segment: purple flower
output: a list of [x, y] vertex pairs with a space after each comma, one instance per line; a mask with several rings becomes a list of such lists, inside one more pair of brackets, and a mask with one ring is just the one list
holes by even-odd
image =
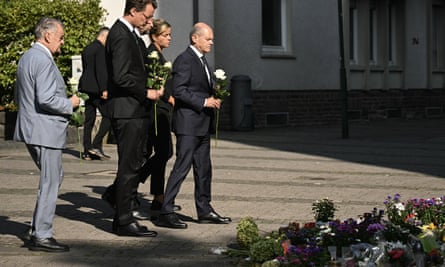
[[383, 224], [379, 223], [372, 223], [374, 224], [370, 224], [367, 228], [366, 231], [374, 233], [379, 231], [383, 231], [385, 228], [385, 226]]

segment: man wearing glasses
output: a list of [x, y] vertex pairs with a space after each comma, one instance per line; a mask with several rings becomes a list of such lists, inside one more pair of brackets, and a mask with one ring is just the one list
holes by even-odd
[[143, 162], [143, 152], [144, 138], [148, 130], [150, 110], [154, 100], [158, 100], [163, 94], [163, 89], [157, 90], [146, 88], [147, 75], [144, 64], [143, 51], [144, 47], [141, 47], [138, 35], [135, 31], [137, 27], [141, 27], [147, 24], [151, 24], [157, 4], [155, 0], [127, 0], [124, 11], [124, 16], [118, 19], [111, 28], [106, 43], [106, 54], [108, 78], [109, 99], [107, 103], [107, 110], [112, 122], [112, 127], [116, 137], [119, 158], [117, 174], [113, 184], [114, 193], [109, 201], [115, 205], [115, 214], [112, 229], [115, 234], [122, 236], [136, 236], [153, 237], [158, 234], [154, 231], [149, 231], [147, 227], [140, 225], [133, 216], [134, 204], [133, 194], [137, 191], [139, 180], [139, 172]]

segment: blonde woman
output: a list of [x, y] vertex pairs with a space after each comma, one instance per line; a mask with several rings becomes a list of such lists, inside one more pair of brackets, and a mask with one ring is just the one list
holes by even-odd
[[[157, 103], [155, 113], [153, 109], [148, 139], [147, 154], [149, 158], [143, 168], [141, 174], [141, 182], [144, 183], [147, 177], [151, 175], [150, 192], [154, 197], [151, 206], [151, 211], [160, 211], [164, 198], [165, 176], [166, 167], [168, 160], [172, 157], [173, 149], [171, 135], [171, 114], [174, 103], [174, 99], [172, 95], [171, 79], [166, 81], [164, 94]], [[165, 19], [153, 19], [153, 25], [148, 34], [151, 42], [147, 49], [147, 55], [150, 55], [155, 50], [158, 54], [160, 63], [163, 64], [167, 62], [162, 53], [163, 49], [168, 48], [171, 42], [171, 26]], [[151, 63], [151, 58], [146, 57], [148, 67]], [[156, 115], [156, 127], [157, 133], [155, 133], [155, 128], [154, 117]], [[180, 206], [175, 205], [175, 211], [180, 210]]]

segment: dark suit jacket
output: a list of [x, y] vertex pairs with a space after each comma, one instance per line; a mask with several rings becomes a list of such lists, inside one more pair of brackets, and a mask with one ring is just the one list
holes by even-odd
[[82, 65], [83, 69], [82, 74], [79, 81], [79, 91], [81, 92], [94, 94], [101, 95], [103, 91], [107, 90], [107, 81], [108, 77], [107, 72], [105, 57], [105, 48], [100, 41], [96, 39], [96, 40], [87, 46], [85, 48], [82, 53]]
[[214, 110], [204, 107], [205, 99], [209, 97], [214, 93], [208, 81], [207, 76], [200, 60], [194, 51], [189, 47], [177, 57], [173, 65], [173, 95], [175, 98], [175, 103], [173, 117], [173, 132], [180, 135], [200, 136], [204, 136], [209, 133], [214, 133], [214, 127], [213, 123], [214, 115]]
[[147, 75], [144, 64], [145, 47], [141, 47], [137, 38], [128, 28], [128, 27], [118, 19], [111, 28], [109, 32], [106, 44], [106, 58], [108, 73], [108, 83], [109, 99], [107, 102], [108, 115], [112, 118], [118, 118], [123, 119], [148, 117], [151, 106], [151, 101], [146, 98], [147, 90], [145, 86], [146, 84]]
[[[166, 81], [166, 82], [164, 86], [165, 90], [164, 89], [164, 94], [160, 99], [160, 101], [158, 101], [158, 107], [165, 110], [169, 112], [171, 110], [172, 106], [168, 102], [169, 97], [172, 95], [172, 85], [171, 78]], [[154, 44], [150, 44], [147, 49], [147, 55], [145, 58], [146, 60], [146, 65], [149, 66], [152, 62], [152, 61], [148, 56], [148, 55], [154, 51], [157, 51], [160, 58], [159, 60], [161, 64], [165, 64], [167, 61], [164, 57], [162, 53], [158, 51]]]

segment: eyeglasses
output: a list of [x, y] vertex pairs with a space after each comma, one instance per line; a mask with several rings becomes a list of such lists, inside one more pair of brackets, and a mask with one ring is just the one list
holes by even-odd
[[162, 33], [164, 34], [162, 34], [158, 35], [165, 38], [170, 37], [171, 37], [171, 33]]
[[153, 16], [148, 16], [146, 15], [142, 12], [141, 12], [143, 16], [144, 16], [146, 20], [149, 20], [153, 18]]

